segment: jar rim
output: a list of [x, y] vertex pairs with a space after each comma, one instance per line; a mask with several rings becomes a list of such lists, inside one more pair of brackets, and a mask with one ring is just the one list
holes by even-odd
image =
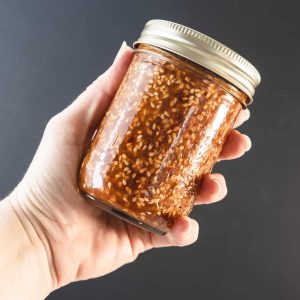
[[245, 93], [249, 98], [249, 105], [253, 100], [252, 98], [255, 92], [255, 88], [260, 84], [261, 77], [258, 71], [250, 62], [234, 51], [221, 43], [202, 33], [190, 28], [177, 23], [163, 20], [151, 20], [146, 23], [138, 40], [133, 44], [134, 48], [143, 43], [162, 48], [188, 59], [219, 75], [233, 84]]

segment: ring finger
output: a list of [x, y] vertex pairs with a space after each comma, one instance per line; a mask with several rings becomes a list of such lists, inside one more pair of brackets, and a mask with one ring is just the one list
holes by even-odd
[[208, 204], [216, 202], [221, 200], [225, 197], [227, 193], [227, 189], [226, 182], [224, 176], [218, 173], [213, 173], [215, 174], [207, 174], [202, 181], [200, 189], [198, 193], [195, 197], [195, 203], [196, 205], [201, 204]]

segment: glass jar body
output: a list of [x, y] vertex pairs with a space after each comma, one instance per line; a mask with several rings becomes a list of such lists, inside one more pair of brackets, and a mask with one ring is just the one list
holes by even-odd
[[203, 176], [211, 171], [237, 116], [247, 99], [245, 94], [213, 73], [183, 58], [152, 46], [140, 44], [135, 51], [133, 60], [106, 114], [93, 138], [89, 148], [83, 159], [79, 175], [79, 186], [81, 191], [96, 205], [123, 219], [153, 232], [161, 234], [165, 233], [178, 217], [189, 215], [193, 206], [194, 198], [200, 186]]

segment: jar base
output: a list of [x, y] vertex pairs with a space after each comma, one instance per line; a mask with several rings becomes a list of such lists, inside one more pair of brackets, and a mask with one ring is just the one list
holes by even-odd
[[92, 195], [83, 191], [80, 192], [85, 196], [87, 200], [97, 207], [129, 223], [143, 229], [155, 234], [162, 235], [166, 234], [166, 232], [158, 229], [148, 224], [138, 220], [129, 215], [122, 211], [106, 203], [105, 204], [103, 200], [96, 198]]

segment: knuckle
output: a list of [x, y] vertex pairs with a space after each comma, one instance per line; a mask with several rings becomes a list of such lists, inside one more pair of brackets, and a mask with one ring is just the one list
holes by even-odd
[[46, 126], [46, 128], [51, 129], [57, 127], [59, 122], [60, 117], [58, 113], [57, 115], [52, 116], [48, 122]]
[[48, 134], [56, 134], [61, 133], [65, 126], [64, 127], [63, 121], [61, 115], [61, 113], [54, 115], [48, 122], [45, 129], [45, 133]]

